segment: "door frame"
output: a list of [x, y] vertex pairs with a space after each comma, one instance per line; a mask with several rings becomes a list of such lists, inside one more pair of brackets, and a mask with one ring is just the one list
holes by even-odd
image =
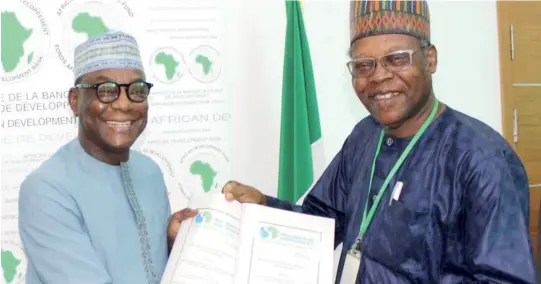
[[514, 102], [511, 95], [512, 81], [510, 64], [511, 52], [511, 34], [512, 32], [510, 28], [506, 23], [506, 14], [503, 12], [512, 1], [496, 1], [497, 17], [497, 23], [499, 50], [500, 85], [500, 93], [502, 122], [502, 135], [512, 147], [514, 149], [516, 148], [513, 139], [513, 127], [514, 121], [513, 112]]

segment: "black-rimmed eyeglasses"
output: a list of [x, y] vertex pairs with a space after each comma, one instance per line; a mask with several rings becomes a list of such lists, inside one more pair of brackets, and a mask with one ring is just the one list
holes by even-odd
[[406, 70], [412, 65], [413, 59], [413, 55], [424, 48], [415, 50], [403, 50], [392, 52], [381, 57], [377, 58], [372, 58], [366, 57], [353, 59], [353, 60], [347, 63], [348, 69], [352, 76], [358, 78], [365, 78], [373, 75], [376, 69], [376, 64], [379, 62], [387, 71], [392, 72], [398, 72]]
[[96, 89], [96, 95], [102, 103], [111, 103], [118, 99], [121, 92], [120, 87], [127, 87], [127, 96], [129, 100], [133, 102], [140, 103], [147, 99], [153, 84], [147, 82], [141, 81], [137, 81], [129, 84], [120, 84], [113, 82], [107, 82], [96, 84], [86, 84], [82, 83], [75, 86], [76, 88], [87, 89]]

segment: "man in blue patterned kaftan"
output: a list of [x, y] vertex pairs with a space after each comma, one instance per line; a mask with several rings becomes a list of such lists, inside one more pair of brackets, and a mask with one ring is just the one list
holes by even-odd
[[356, 95], [371, 114], [356, 125], [333, 160], [299, 207], [262, 194], [255, 188], [233, 181], [223, 187], [227, 198], [332, 218], [336, 220], [335, 245], [344, 244], [337, 273], [336, 283], [390, 284], [401, 283], [514, 283], [536, 283], [529, 233], [529, 194], [527, 174], [519, 158], [501, 135], [483, 123], [452, 108], [439, 101], [433, 91], [432, 76], [437, 66], [437, 49], [431, 42], [428, 4], [424, 1], [351, 1], [350, 60], [348, 65]]

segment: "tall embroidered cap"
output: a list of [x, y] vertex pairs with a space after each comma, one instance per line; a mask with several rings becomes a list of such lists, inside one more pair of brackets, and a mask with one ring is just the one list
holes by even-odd
[[350, 3], [350, 44], [360, 38], [376, 35], [385, 34], [407, 34], [418, 38], [430, 42], [430, 21], [428, 3], [424, 0], [357, 0]]
[[76, 47], [74, 54], [74, 74], [75, 80], [86, 74], [100, 70], [113, 68], [128, 69], [135, 69], [144, 71], [139, 48], [136, 40], [132, 35], [119, 31], [110, 31], [110, 32], [94, 36]]

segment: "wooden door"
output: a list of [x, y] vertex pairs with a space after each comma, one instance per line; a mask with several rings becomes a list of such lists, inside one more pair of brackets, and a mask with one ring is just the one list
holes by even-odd
[[538, 257], [539, 220], [541, 200], [541, 1], [497, 1], [500, 51], [503, 123], [503, 133], [505, 138], [514, 148], [523, 162], [529, 177], [530, 191], [530, 231], [534, 255]]

